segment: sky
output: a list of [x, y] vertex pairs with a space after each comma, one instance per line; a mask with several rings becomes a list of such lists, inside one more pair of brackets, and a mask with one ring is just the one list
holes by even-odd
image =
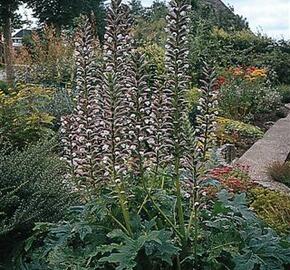
[[[278, 39], [283, 38], [290, 39], [290, 0], [224, 0], [224, 4], [234, 6], [235, 12], [246, 17], [252, 30], [255, 32], [261, 32], [271, 37]], [[32, 18], [31, 11], [25, 9], [21, 6], [20, 13], [22, 14], [27, 13], [29, 18]], [[153, 0], [141, 0], [143, 6], [149, 6], [152, 4]]]

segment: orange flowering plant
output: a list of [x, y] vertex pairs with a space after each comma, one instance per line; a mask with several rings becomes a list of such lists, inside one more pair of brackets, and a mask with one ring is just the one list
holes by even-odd
[[237, 67], [231, 67], [221, 72], [218, 79], [218, 83], [220, 102], [220, 108], [224, 116], [235, 120], [250, 121], [258, 118], [261, 114], [268, 113], [275, 110], [278, 106], [280, 102], [280, 96], [277, 90], [271, 86], [269, 73], [271, 72], [266, 68], [262, 67], [243, 67], [239, 66]]
[[233, 81], [239, 81], [254, 82], [259, 81], [259, 83], [264, 82], [268, 79], [269, 70], [267, 68], [263, 67], [259, 68], [259, 67], [252, 66], [248, 67], [236, 66], [238, 67], [232, 67], [225, 69], [227, 70], [222, 71], [218, 79], [219, 86], [229, 83]]

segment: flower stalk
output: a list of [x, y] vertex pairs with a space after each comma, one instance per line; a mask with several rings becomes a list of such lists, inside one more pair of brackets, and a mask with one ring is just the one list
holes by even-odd
[[166, 32], [168, 32], [168, 36], [166, 44], [165, 62], [166, 76], [165, 91], [170, 103], [169, 112], [171, 125], [170, 130], [170, 144], [172, 156], [173, 168], [173, 178], [175, 185], [177, 200], [177, 209], [180, 231], [185, 239], [185, 230], [184, 213], [182, 204], [181, 181], [181, 173], [182, 167], [181, 160], [185, 151], [186, 147], [185, 131], [183, 123], [187, 116], [186, 111], [187, 106], [185, 96], [189, 88], [189, 83], [188, 68], [189, 70], [188, 57], [189, 51], [188, 46], [189, 20], [188, 12], [190, 11], [190, 4], [185, 0], [171, 0], [169, 3], [169, 11], [167, 17], [167, 25]]

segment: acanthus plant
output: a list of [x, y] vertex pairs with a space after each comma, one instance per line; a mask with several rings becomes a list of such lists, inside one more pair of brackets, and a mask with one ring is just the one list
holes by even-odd
[[[103, 185], [112, 189], [112, 196], [117, 195], [125, 225], [121, 228], [130, 235], [133, 233], [131, 223], [129, 198], [133, 198], [135, 194], [131, 194], [130, 185], [142, 183], [147, 194], [144, 202], [150, 201], [165, 220], [185, 243], [189, 237], [193, 215], [187, 224], [185, 220], [186, 215], [183, 210], [184, 198], [182, 190], [184, 172], [189, 170], [194, 171], [205, 159], [200, 159], [200, 153], [209, 152], [209, 146], [213, 141], [206, 136], [212, 136], [214, 118], [208, 116], [216, 105], [211, 94], [214, 85], [210, 74], [205, 79], [211, 78], [207, 85], [202, 87], [202, 97], [200, 107], [200, 112], [197, 123], [201, 131], [198, 138], [194, 138], [195, 133], [189, 125], [187, 106], [185, 95], [190, 86], [188, 55], [189, 11], [191, 6], [185, 1], [170, 1], [169, 6], [168, 25], [167, 29], [168, 35], [165, 59], [166, 74], [163, 79], [155, 75], [149, 81], [144, 56], [134, 48], [134, 42], [130, 29], [131, 22], [127, 6], [122, 4], [120, 0], [113, 0], [111, 5], [108, 9], [106, 31], [103, 50], [103, 68], [94, 64], [96, 60], [93, 51], [90, 27], [87, 22], [77, 47], [78, 55], [77, 68], [77, 82], [79, 94], [77, 105], [74, 114], [63, 118], [63, 127], [66, 156], [72, 166], [75, 176], [87, 179], [86, 184], [98, 189]], [[154, 172], [154, 180], [158, 179], [159, 170], [169, 171], [174, 183], [178, 221], [176, 226], [172, 218], [163, 213], [152, 197], [146, 185], [144, 176], [148, 172]], [[194, 190], [194, 205], [198, 197], [195, 192], [197, 184], [196, 174], [193, 174], [193, 179], [189, 179]], [[196, 154], [193, 146], [201, 147], [200, 143], [206, 145]], [[190, 167], [184, 161], [188, 156], [192, 161]], [[137, 181], [132, 181], [132, 173]]]
[[151, 96], [148, 84], [148, 76], [145, 70], [145, 56], [132, 47], [129, 62], [127, 68], [127, 73], [128, 75], [126, 84], [127, 90], [127, 95], [126, 95], [129, 112], [129, 116], [127, 120], [128, 130], [128, 135], [131, 154], [130, 166], [134, 174], [140, 177], [141, 181], [144, 181], [144, 175], [149, 163], [150, 152], [148, 146], [152, 139], [148, 137], [154, 132], [151, 128], [150, 122], [151, 114]]

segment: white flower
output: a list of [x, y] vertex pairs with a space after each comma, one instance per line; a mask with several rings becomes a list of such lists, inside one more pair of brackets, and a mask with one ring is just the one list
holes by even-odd
[[154, 144], [155, 142], [156, 141], [152, 138], [149, 138], [148, 141], [149, 144]]
[[106, 144], [102, 146], [102, 150], [105, 151], [107, 151], [109, 149], [109, 145]]
[[130, 148], [132, 150], [136, 150], [137, 149], [136, 145], [131, 145]]
[[81, 142], [85, 140], [85, 137], [84, 136], [80, 136], [78, 140], [80, 141], [78, 142]]

